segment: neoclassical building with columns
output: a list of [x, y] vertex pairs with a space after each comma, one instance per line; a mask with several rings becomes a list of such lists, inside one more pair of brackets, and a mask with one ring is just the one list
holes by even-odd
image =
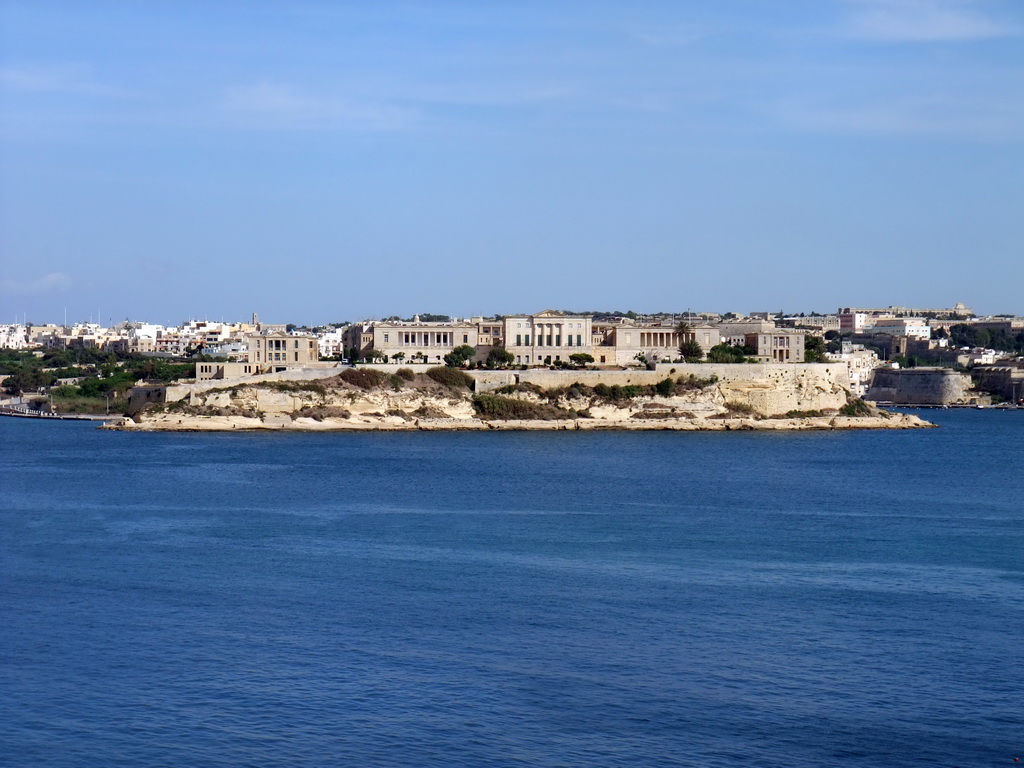
[[516, 364], [528, 365], [547, 364], [569, 360], [571, 354], [582, 353], [593, 354], [592, 318], [588, 316], [572, 315], [553, 310], [548, 310], [531, 315], [508, 316], [503, 319], [504, 347], [514, 356]]

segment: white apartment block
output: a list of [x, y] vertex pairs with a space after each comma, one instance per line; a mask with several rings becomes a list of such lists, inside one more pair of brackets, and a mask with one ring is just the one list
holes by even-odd
[[931, 338], [931, 329], [926, 318], [912, 318], [898, 317], [896, 318], [877, 318], [874, 325], [874, 332], [925, 340]]
[[7, 349], [24, 349], [32, 345], [29, 340], [29, 335], [27, 327], [23, 325], [14, 324], [12, 325], [0, 325], [0, 348]]

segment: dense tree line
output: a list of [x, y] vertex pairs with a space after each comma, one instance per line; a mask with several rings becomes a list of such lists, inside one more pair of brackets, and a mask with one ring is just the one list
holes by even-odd
[[81, 378], [79, 384], [62, 386], [59, 394], [66, 396], [101, 397], [109, 393], [123, 393], [139, 380], [167, 382], [182, 378], [190, 378], [195, 376], [195, 364], [176, 362], [136, 355], [120, 355], [95, 349], [47, 350], [40, 355], [22, 350], [3, 350], [0, 356], [0, 385], [10, 394], [18, 394], [56, 385], [58, 379]]
[[966, 324], [958, 324], [950, 327], [949, 334], [952, 343], [958, 347], [981, 347], [1018, 354], [1024, 354], [1024, 331], [1013, 332], [1008, 330], [984, 328]]

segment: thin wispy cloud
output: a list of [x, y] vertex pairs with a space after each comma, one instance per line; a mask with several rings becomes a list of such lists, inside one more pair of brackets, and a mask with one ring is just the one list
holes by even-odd
[[579, 97], [578, 89], [564, 85], [520, 85], [490, 82], [485, 84], [473, 85], [425, 85], [411, 89], [404, 94], [404, 99], [410, 102], [417, 103], [424, 107], [437, 106], [515, 107], [564, 101]]
[[417, 109], [389, 103], [353, 99], [342, 96], [312, 94], [291, 85], [271, 82], [261, 82], [228, 89], [224, 96], [222, 106], [224, 112], [232, 121], [245, 127], [274, 129], [395, 131], [410, 127], [418, 118]]
[[940, 42], [971, 41], [1022, 35], [1021, 25], [998, 19], [984, 12], [980, 3], [961, 0], [849, 0], [851, 9], [843, 30], [846, 36], [858, 39], [885, 42]]
[[941, 96], [909, 98], [884, 102], [839, 103], [785, 101], [774, 105], [770, 110], [776, 122], [801, 131], [836, 135], [884, 138], [888, 137], [918, 139], [952, 139], [974, 141], [1019, 141], [1024, 134], [1024, 106], [1014, 103], [959, 96]]
[[72, 287], [72, 280], [69, 275], [63, 272], [52, 272], [40, 277], [26, 280], [20, 280], [12, 278], [5, 278], [0, 281], [0, 292], [7, 294], [22, 295], [34, 295], [56, 293], [67, 291]]
[[133, 95], [128, 90], [98, 82], [87, 74], [82, 67], [71, 65], [54, 65], [50, 66], [15, 66], [0, 68], [0, 89], [32, 94], [66, 94], [109, 97], [124, 97]]
[[677, 26], [673, 27], [654, 27], [634, 30], [630, 34], [631, 39], [648, 46], [673, 48], [687, 46], [706, 38], [709, 34], [707, 30], [696, 26]]

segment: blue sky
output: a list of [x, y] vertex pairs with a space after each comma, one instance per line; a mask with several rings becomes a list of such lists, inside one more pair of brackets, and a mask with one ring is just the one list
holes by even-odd
[[0, 322], [96, 319], [243, 319], [255, 310], [271, 322], [318, 323], [421, 312], [461, 315], [567, 309], [834, 311], [839, 305], [947, 306], [962, 300], [982, 312], [1024, 312], [1024, 5], [1018, 0], [737, 0], [649, 2], [197, 2], [3, 0], [0, 9]]

